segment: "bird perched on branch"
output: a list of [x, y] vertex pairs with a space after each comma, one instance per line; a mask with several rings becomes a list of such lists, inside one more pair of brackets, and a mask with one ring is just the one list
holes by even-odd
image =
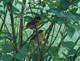
[[41, 22], [41, 17], [39, 16], [35, 16], [37, 17], [33, 18], [33, 20], [31, 20], [28, 24], [27, 22], [26, 28], [34, 29], [39, 27]]

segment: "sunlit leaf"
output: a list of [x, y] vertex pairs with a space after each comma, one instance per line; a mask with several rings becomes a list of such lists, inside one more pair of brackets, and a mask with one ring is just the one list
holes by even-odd
[[30, 22], [32, 19], [32, 17], [30, 16], [25, 16], [24, 19], [26, 22]]
[[20, 12], [20, 10], [14, 6], [13, 5], [13, 10], [14, 14], [19, 14]]
[[0, 15], [5, 15], [5, 12], [2, 10], [0, 10]]
[[63, 43], [62, 46], [68, 49], [68, 50], [72, 49], [75, 44], [75, 43], [71, 41], [67, 41]]

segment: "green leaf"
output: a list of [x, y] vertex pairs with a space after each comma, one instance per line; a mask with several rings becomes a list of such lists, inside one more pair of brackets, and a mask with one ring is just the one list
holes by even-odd
[[3, 44], [2, 48], [4, 52], [9, 52], [14, 51], [14, 47], [9, 43], [8, 43], [4, 45]]
[[0, 5], [0, 7], [3, 7], [3, 5]]
[[80, 25], [73, 24], [72, 27], [78, 31], [80, 30]]
[[69, 57], [69, 55], [73, 55], [77, 52], [76, 51], [75, 49], [71, 49], [68, 54]]
[[41, 2], [40, 4], [43, 8], [44, 7], [46, 6], [45, 3], [45, 2]]
[[58, 17], [64, 17], [62, 18], [66, 17], [65, 13], [64, 12], [59, 10], [56, 8], [51, 8], [48, 10], [46, 10], [50, 13], [54, 13], [52, 14]]
[[3, 0], [3, 2], [4, 6], [5, 6], [12, 0]]
[[21, 11], [14, 6], [13, 7], [13, 11], [16, 15], [17, 14]]
[[8, 55], [2, 55], [0, 59], [0, 61], [12, 61], [12, 56]]
[[57, 47], [50, 47], [49, 52], [52, 56], [56, 56], [58, 54], [57, 51]]
[[69, 4], [68, 0], [60, 0], [60, 5], [57, 7], [61, 10], [67, 10], [70, 4]]
[[5, 15], [5, 11], [1, 10], [0, 11], [0, 15]]
[[75, 44], [74, 42], [70, 41], [65, 41], [67, 42], [63, 42], [62, 46], [68, 49], [68, 50], [72, 49]]
[[33, 53], [32, 57], [32, 61], [37, 61], [38, 55], [38, 53]]
[[69, 12], [76, 13], [77, 9], [78, 8], [73, 8], [69, 10], [71, 11]]
[[80, 56], [80, 46], [78, 49], [77, 55]]
[[4, 31], [6, 32], [3, 31], [3, 33], [2, 31], [0, 36], [2, 40], [3, 38], [6, 39], [12, 40], [12, 34], [8, 32]]
[[60, 18], [56, 19], [58, 24], [61, 25], [68, 22], [65, 18]]
[[26, 22], [30, 22], [32, 19], [32, 17], [30, 16], [25, 16], [24, 19]]
[[0, 40], [2, 40], [6, 38], [6, 37], [0, 35]]
[[20, 50], [19, 51], [16, 55], [15, 58], [21, 61], [23, 61], [27, 54], [27, 49], [25, 48], [27, 47], [23, 48]]
[[[64, 58], [58, 58], [58, 56], [55, 60], [56, 61], [66, 61], [66, 59]], [[54, 58], [53, 60], [54, 61]]]
[[15, 58], [21, 61], [25, 60], [24, 59], [24, 56], [20, 53], [18, 53]]
[[70, 26], [67, 30], [66, 28], [67, 34], [70, 35], [68, 36], [72, 38], [75, 32], [75, 29], [71, 27]]
[[58, 18], [64, 18], [70, 21], [70, 22], [75, 21], [79, 21], [80, 19], [80, 14], [75, 14], [68, 12], [60, 11], [59, 9], [55, 8], [51, 8], [46, 11], [49, 13], [53, 13], [54, 17], [56, 16]]

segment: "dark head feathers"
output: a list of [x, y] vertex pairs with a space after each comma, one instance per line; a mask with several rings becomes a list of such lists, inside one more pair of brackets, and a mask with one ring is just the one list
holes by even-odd
[[36, 20], [41, 20], [41, 17], [39, 16], [37, 16], [33, 19]]

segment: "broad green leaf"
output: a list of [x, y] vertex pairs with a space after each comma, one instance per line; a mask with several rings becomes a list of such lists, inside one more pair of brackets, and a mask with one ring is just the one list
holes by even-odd
[[5, 15], [5, 11], [1, 10], [0, 11], [0, 15]]
[[57, 7], [61, 10], [67, 10], [70, 4], [69, 4], [68, 0], [60, 0], [60, 5]]
[[6, 37], [0, 35], [0, 40], [6, 39]]
[[57, 51], [57, 47], [50, 47], [49, 52], [52, 56], [56, 56], [58, 54]]
[[75, 49], [71, 49], [68, 54], [69, 57], [69, 55], [73, 55], [77, 52], [76, 51]]
[[4, 32], [1, 32], [0, 38], [1, 36], [2, 38], [12, 40], [12, 34], [8, 32], [4, 31], [6, 32], [2, 31]]
[[73, 7], [75, 8], [70, 9], [71, 14], [72, 13], [76, 13], [76, 12], [78, 8], [77, 8]]
[[73, 56], [75, 55], [72, 55], [68, 57], [67, 61], [74, 61], [74, 60]]
[[58, 17], [62, 17], [65, 18], [66, 16], [66, 14], [62, 11], [61, 11], [56, 8], [49, 8], [51, 9], [47, 10], [49, 13], [53, 13], [54, 15]]
[[13, 57], [9, 55], [5, 55], [7, 54], [3, 55], [2, 55], [0, 59], [0, 61], [12, 61]]
[[46, 6], [45, 3], [45, 2], [41, 2], [40, 4], [43, 8], [44, 7]]
[[18, 53], [15, 58], [21, 61], [23, 61], [25, 57], [20, 53]]
[[[5, 7], [11, 0], [3, 0], [3, 3]], [[12, 0], [13, 1], [13, 0]]]
[[3, 7], [3, 5], [0, 5], [0, 7]]
[[68, 55], [63, 52], [61, 53], [66, 57], [68, 57]]
[[60, 24], [58, 25], [64, 24], [68, 22], [65, 18], [60, 18], [56, 19], [58, 24]]
[[46, 11], [49, 13], [53, 13], [54, 17], [56, 16], [58, 18], [64, 18], [70, 21], [70, 22], [74, 21], [72, 22], [77, 21], [79, 21], [80, 19], [80, 14], [76, 14], [68, 12], [61, 11], [56, 8], [50, 8], [50, 9]]
[[8, 43], [4, 45], [3, 44], [2, 48], [4, 52], [10, 52], [14, 51], [14, 47], [10, 44]]
[[[55, 61], [66, 61], [66, 59], [64, 58], [56, 58]], [[54, 59], [52, 60], [54, 61]]]
[[15, 5], [19, 4], [22, 5], [22, 2], [20, 0], [16, 0], [15, 3]]
[[75, 30], [74, 28], [70, 27], [67, 29], [66, 30], [66, 31], [70, 38], [71, 37], [72, 38], [74, 36]]
[[16, 55], [15, 58], [21, 61], [23, 61], [27, 54], [27, 50], [25, 46], [24, 48], [23, 48], [20, 50], [19, 51]]
[[79, 46], [78, 52], [76, 52], [79, 57], [80, 55], [80, 48]]
[[20, 12], [19, 8], [18, 10], [15, 6], [13, 6], [13, 10], [14, 14], [19, 14]]
[[34, 52], [32, 56], [32, 61], [37, 61], [38, 55], [39, 54]]
[[25, 22], [30, 22], [32, 19], [32, 17], [30, 16], [25, 16], [24, 18]]
[[78, 25], [74, 24], [71, 26], [78, 31], [80, 30], [80, 25], [76, 24]]
[[62, 46], [68, 49], [68, 50], [72, 49], [75, 44], [74, 42], [70, 41], [65, 41], [67, 42], [63, 42]]

